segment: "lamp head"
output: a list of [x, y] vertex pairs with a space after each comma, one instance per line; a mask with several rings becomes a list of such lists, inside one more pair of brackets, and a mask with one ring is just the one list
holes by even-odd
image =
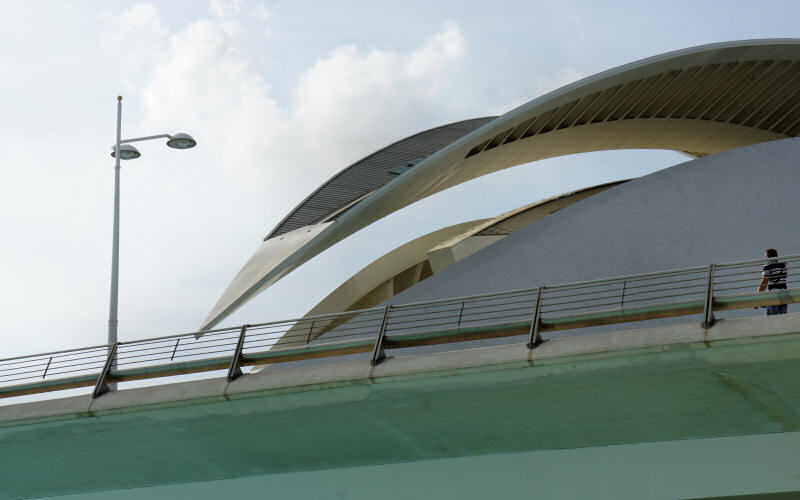
[[183, 133], [177, 133], [172, 135], [167, 142], [167, 145], [172, 148], [179, 149], [188, 149], [196, 146], [196, 142], [189, 134]]
[[[120, 148], [120, 160], [127, 160], [139, 158], [141, 155], [139, 151], [133, 146], [129, 144], [121, 144], [119, 150]], [[116, 147], [112, 145], [112, 151], [111, 156], [116, 158]]]

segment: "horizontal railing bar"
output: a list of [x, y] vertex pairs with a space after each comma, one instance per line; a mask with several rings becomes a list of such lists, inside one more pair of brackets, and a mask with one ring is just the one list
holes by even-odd
[[[17, 367], [9, 369], [18, 369], [30, 366], [34, 366], [39, 363], [46, 364], [49, 359], [51, 359], [57, 363], [95, 358], [100, 358], [105, 359], [106, 355], [105, 351], [101, 351], [96, 354], [92, 354], [88, 352], [82, 353], [75, 352], [64, 355], [39, 358], [40, 357], [33, 357], [27, 360], [21, 360], [10, 363], [7, 365], [14, 365]], [[28, 365], [23, 365], [23, 363], [32, 363]], [[75, 357], [79, 354], [83, 357]], [[1, 372], [5, 369], [0, 369]]]
[[81, 351], [90, 351], [98, 349], [108, 349], [109, 346], [107, 345], [100, 345], [88, 347], [80, 348], [76, 348], [50, 352], [46, 353], [20, 356], [10, 358], [0, 359], [0, 363], [5, 364], [9, 361], [13, 361], [20, 360], [24, 358], [33, 358], [54, 356], [65, 353], [69, 353]]
[[[684, 290], [701, 286], [706, 287], [705, 283], [700, 285], [694, 285], [679, 287], [672, 287], [653, 289], [646, 292], [641, 292], [628, 294], [626, 293], [624, 297], [626, 302], [634, 302], [638, 300], [651, 300], [660, 298], [662, 296], [640, 298], [644, 295], [649, 295], [676, 290]], [[543, 303], [542, 307], [549, 307], [567, 304], [577, 304], [601, 300], [615, 299], [618, 301], [622, 299], [621, 291], [617, 289], [613, 295], [604, 295], [591, 298], [586, 298], [578, 300], [569, 300], [557, 302], [551, 302]], [[687, 291], [684, 295], [688, 295], [702, 293], [702, 291]], [[584, 307], [592, 307], [590, 306], [581, 306]], [[568, 298], [566, 297], [558, 297], [561, 298]]]
[[[198, 346], [213, 346], [227, 343], [233, 341], [234, 343], [239, 336], [228, 336], [224, 337], [201, 338], [196, 340], [191, 337], [186, 339], [188, 343], [184, 342], [181, 347]], [[140, 352], [138, 351], [153, 349], [150, 347], [146, 347], [152, 344], [135, 345], [129, 344], [122, 344], [120, 347], [120, 352]], [[165, 344], [154, 348], [158, 349], [168, 349], [172, 344]], [[141, 348], [139, 349], [131, 349], [131, 347]], [[169, 339], [173, 341], [177, 339]]]
[[55, 373], [60, 370], [63, 370], [64, 368], [81, 367], [96, 365], [102, 366], [104, 364], [104, 360], [96, 360], [98, 361], [84, 362], [65, 364], [60, 363], [57, 365], [51, 365], [51, 367], [48, 371], [48, 373]]
[[[544, 315], [540, 318], [542, 331], [568, 329], [701, 313], [704, 300], [686, 298], [701, 293], [690, 291], [705, 285], [707, 266], [607, 278], [542, 287]], [[316, 348], [327, 354], [344, 349], [368, 352], [377, 333], [371, 331], [385, 307], [379, 307], [310, 316], [289, 320], [272, 321], [248, 326], [249, 334], [244, 340], [246, 347], [245, 361], [266, 360], [318, 358]], [[529, 288], [456, 297], [392, 306], [386, 338], [388, 348], [397, 336], [424, 335], [409, 330], [451, 325], [457, 320], [461, 326], [454, 331], [475, 330], [464, 335], [483, 335], [486, 330], [497, 326], [484, 323], [528, 314], [539, 288]], [[191, 332], [119, 343], [119, 363], [122, 368], [110, 374], [110, 381], [134, 377], [147, 378], [161, 370], [187, 370], [206, 371], [219, 364], [223, 370], [231, 362], [228, 355], [241, 327], [229, 327], [203, 332]], [[42, 376], [47, 380], [18, 387], [21, 392], [34, 389], [51, 390], [59, 384], [72, 384], [82, 376], [53, 380], [53, 376], [93, 370], [105, 361], [108, 344], [0, 359], [0, 384]], [[757, 284], [764, 264], [773, 261], [792, 263], [800, 260], [800, 254], [715, 265], [713, 311], [800, 302], [800, 290], [787, 289], [730, 295], [721, 292], [746, 289]], [[331, 333], [324, 338], [331, 341], [286, 348], [289, 339], [308, 339], [315, 329], [315, 321], [319, 321], [318, 329]], [[194, 358], [180, 363], [153, 364], [168, 359]], [[624, 302], [619, 309], [592, 310], [621, 303], [624, 289]], [[553, 313], [584, 310], [584, 312], [553, 317]], [[266, 352], [252, 353], [253, 348], [270, 347]], [[662, 301], [682, 297], [688, 299], [667, 303]], [[553, 306], [568, 305], [577, 306], [553, 310]], [[179, 345], [180, 339], [192, 340], [190, 344]], [[665, 294], [676, 289], [684, 293]], [[125, 364], [145, 366], [125, 368]], [[697, 283], [678, 286], [668, 286], [682, 283]], [[341, 342], [346, 337], [360, 338]], [[174, 349], [170, 343], [177, 339]]]
[[448, 302], [457, 303], [464, 301], [473, 301], [477, 299], [488, 297], [499, 297], [518, 294], [529, 293], [533, 294], [537, 293], [537, 288], [527, 288], [525, 289], [520, 289], [503, 292], [495, 292], [464, 296], [446, 299], [441, 299], [424, 302], [420, 302], [396, 305], [392, 305], [393, 310], [403, 309], [422, 306], [439, 304]]
[[522, 321], [483, 326], [424, 332], [386, 337], [386, 348], [403, 348], [414, 347], [492, 338], [497, 338], [528, 334], [531, 321]]
[[701, 266], [703, 267], [698, 267], [675, 270], [639, 274], [606, 278], [581, 282], [575, 282], [563, 284], [546, 286], [546, 290], [551, 290], [569, 287], [605, 283], [629, 280], [629, 281], [647, 279], [651, 278], [681, 274], [687, 274], [704, 271], [707, 271], [707, 266]]
[[781, 256], [768, 258], [762, 257], [755, 259], [734, 262], [728, 263], [717, 264], [716, 267], [719, 268], [729, 268], [738, 266], [749, 265], [760, 263], [765, 264], [770, 261], [774, 260], [785, 261], [796, 260], [800, 259], [800, 254], [793, 254], [791, 255]]
[[[374, 340], [374, 332], [370, 333], [364, 333], [358, 334], [352, 334], [333, 337], [327, 337], [328, 340], [340, 339], [356, 337], [363, 338], [370, 338]], [[287, 346], [294, 345], [310, 345], [303, 339], [299, 339], [295, 341], [285, 342], [280, 344], [279, 348], [283, 348]], [[257, 347], [267, 347], [276, 346], [277, 342], [272, 344], [265, 344], [262, 346], [250, 346], [246, 348], [251, 351]], [[320, 344], [312, 344], [315, 345], [322, 345]]]
[[[704, 299], [674, 302], [667, 304], [652, 305], [602, 311], [552, 318], [542, 317], [542, 330], [554, 330], [571, 329], [586, 326], [599, 326], [603, 325], [646, 320], [702, 313], [704, 308]], [[800, 290], [795, 291], [767, 292], [724, 297], [714, 297], [714, 310], [729, 310], [749, 307], [771, 305], [796, 302], [800, 302]]]
[[228, 327], [212, 330], [200, 332], [186, 332], [160, 337], [152, 337], [124, 342], [120, 342], [120, 344], [135, 344], [164, 339], [164, 340], [180, 338], [188, 338], [193, 337], [197, 338], [198, 334], [200, 334], [205, 337], [210, 335], [212, 336], [239, 331], [238, 330], [242, 327], [238, 326], [236, 327]]
[[[558, 318], [542, 319], [542, 329], [552, 331], [572, 329], [584, 323], [589, 319], [593, 319], [592, 326], [638, 320], [638, 318], [653, 319], [686, 315], [687, 310], [693, 313], [703, 313], [703, 300], [678, 302], [657, 306], [644, 306], [634, 309], [618, 309], [580, 315], [574, 315]], [[530, 327], [530, 321], [525, 321], [469, 328], [462, 328], [451, 330], [432, 331], [396, 336], [386, 336], [386, 346], [391, 348], [412, 347], [468, 340], [527, 334]], [[729, 297], [720, 300], [720, 309], [725, 310], [752, 307], [756, 305], [775, 305], [780, 299], [781, 303], [800, 302], [800, 290], [782, 294], [791, 298], [780, 297], [775, 293]], [[505, 331], [504, 335], [494, 335], [498, 331]]]
[[[354, 317], [341, 323], [341, 325], [346, 325], [349, 327], [356, 328], [363, 324], [373, 324], [378, 322], [380, 318], [378, 317]], [[248, 336], [259, 335], [270, 335], [278, 333], [282, 331], [261, 331], [251, 334], [248, 328]], [[318, 323], [314, 328], [322, 328], [331, 323]], [[301, 334], [309, 330], [305, 326], [297, 328]], [[284, 331], [286, 332], [290, 331], [293, 329], [291, 328]]]
[[[428, 317], [414, 320], [404, 321], [390, 321], [387, 327], [387, 331], [393, 331], [402, 330], [415, 327], [408, 325], [412, 324], [425, 323], [425, 326], [432, 325], [431, 321], [446, 320], [442, 323], [435, 324], [451, 324], [456, 323], [458, 319], [451, 314], [446, 316]], [[497, 313], [516, 311], [523, 311], [522, 315], [531, 308], [514, 308], [500, 310], [488, 311], [468, 316], [463, 314], [461, 321], [463, 323], [467, 322], [482, 321], [493, 318], [501, 318], [505, 316], [496, 316]], [[469, 320], [470, 316], [477, 316]]]
[[[694, 300], [634, 308], [603, 311], [553, 318], [541, 318], [541, 329], [548, 331], [571, 329], [582, 326], [592, 326], [701, 313], [703, 309], [703, 300]], [[386, 336], [386, 345], [391, 348], [409, 347], [474, 339], [519, 335], [525, 334], [530, 326], [530, 321], [524, 321], [449, 330], [390, 336]], [[371, 351], [375, 339], [365, 339], [344, 343], [334, 343], [304, 346], [299, 348], [274, 350], [243, 356], [242, 365], [248, 365], [281, 362]], [[111, 374], [110, 381], [122, 381], [152, 378], [225, 368], [230, 363], [230, 356], [159, 365], [119, 371]], [[800, 290], [782, 290], [768, 292], [715, 298], [714, 309], [725, 310], [789, 303], [800, 302]], [[96, 375], [53, 381], [46, 381], [20, 386], [0, 387], [0, 397], [5, 397], [78, 387], [89, 386], [95, 382]]]
[[[236, 346], [236, 338], [224, 344], [199, 346], [187, 346], [175, 351], [175, 357], [196, 356], [201, 356], [204, 354], [214, 354], [220, 352], [228, 352], [233, 350], [232, 345]], [[145, 356], [149, 356], [149, 354], [137, 354], [135, 355], [128, 355], [124, 356], [120, 355], [118, 359], [136, 359]], [[165, 352], [164, 355], [167, 356], [171, 354]]]
[[[557, 286], [553, 287], [547, 286], [545, 289], [549, 295], [556, 293], [563, 293], [557, 297], [569, 296], [570, 291], [588, 288], [595, 288], [601, 286], [605, 286], [612, 290], [616, 289], [624, 283], [641, 283], [638, 287], [645, 287], [654, 286], [654, 283], [643, 283], [641, 282], [650, 281], [659, 278], [670, 276], [671, 277], [693, 274], [698, 274], [698, 276], [690, 277], [683, 280], [678, 280], [675, 282], [682, 282], [699, 280], [703, 278], [699, 271], [694, 271], [690, 273], [683, 272], [677, 273], [669, 273], [662, 276], [654, 276], [638, 279], [634, 277], [622, 278], [610, 278], [605, 280], [601, 283], [590, 284], [584, 285], [579, 282], [571, 285]], [[707, 267], [703, 270], [707, 273]]]
[[[303, 322], [312, 321], [321, 319], [351, 316], [360, 316], [364, 314], [382, 312], [384, 308], [380, 307], [381, 308], [372, 308], [350, 311], [322, 314], [310, 316], [288, 320], [274, 321], [249, 325], [248, 329], [253, 328], [257, 328], [269, 325], [284, 323]], [[198, 334], [205, 335], [205, 332], [197, 332]]]
[[231, 361], [230, 355], [226, 357], [204, 358], [205, 359], [182, 362], [120, 370], [109, 375], [109, 381], [120, 382], [130, 381], [202, 372], [206, 371], [221, 370], [227, 369]]
[[[349, 329], [336, 329], [336, 334], [328, 335], [325, 337], [330, 339], [334, 338], [366, 334], [373, 330], [377, 330], [379, 325], [375, 325], [375, 328], [368, 328], [364, 327]], [[249, 341], [262, 342], [266, 340], [275, 340], [275, 343], [287, 344], [287, 340], [291, 342], [291, 339], [308, 339], [308, 332], [300, 332], [295, 334], [283, 336], [273, 339], [246, 339], [245, 344], [246, 346]]]
[[[586, 305], [577, 307], [569, 307], [552, 310], [548, 310], [542, 309], [542, 314], [546, 313], [551, 314], [559, 312], [570, 311], [585, 309], [594, 309], [600, 307], [611, 306], [619, 304], [620, 300], [614, 300], [614, 301], [590, 305]], [[687, 295], [700, 295], [697, 292], [692, 294], [674, 294], [656, 297], [626, 300], [625, 303], [628, 304], [639, 302], [656, 301], [669, 298], [679, 297], [683, 297]]]

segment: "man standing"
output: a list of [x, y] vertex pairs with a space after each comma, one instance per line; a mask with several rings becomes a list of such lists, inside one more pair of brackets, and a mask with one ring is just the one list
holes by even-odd
[[[786, 289], [787, 271], [787, 263], [777, 261], [778, 253], [775, 249], [769, 249], [765, 251], [765, 255], [767, 262], [762, 269], [762, 278], [759, 286], [758, 291]], [[786, 304], [775, 305], [767, 306], [767, 315], [786, 314], [788, 309]]]

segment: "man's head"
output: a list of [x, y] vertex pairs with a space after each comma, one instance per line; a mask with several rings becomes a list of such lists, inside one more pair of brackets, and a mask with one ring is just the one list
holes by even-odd
[[773, 249], [768, 249], [766, 250], [765, 251], [765, 257], [769, 258], [773, 258], [778, 256], [778, 254], [777, 250]]

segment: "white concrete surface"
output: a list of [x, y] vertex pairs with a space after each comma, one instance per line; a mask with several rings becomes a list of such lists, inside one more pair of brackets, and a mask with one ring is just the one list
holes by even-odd
[[[281, 261], [261, 268], [254, 280], [248, 278], [246, 287], [236, 286], [226, 292], [203, 323], [201, 329], [211, 328], [255, 295], [330, 246], [383, 217], [428, 196], [472, 179], [506, 168], [547, 158], [591, 151], [618, 149], [665, 149], [690, 152], [696, 155], [711, 154], [753, 144], [787, 137], [763, 128], [733, 124], [728, 117], [715, 113], [713, 119], [700, 119], [684, 112], [679, 118], [666, 118], [679, 111], [683, 101], [676, 101], [666, 113], [651, 117], [647, 111], [651, 105], [663, 109], [672, 101], [661, 102], [678, 89], [665, 90], [652, 96], [652, 101], [637, 102], [625, 106], [623, 113], [632, 112], [632, 116], [615, 117], [616, 107], [600, 121], [579, 122], [580, 116], [566, 120], [573, 107], [591, 105], [584, 99], [596, 93], [640, 80], [661, 78], [670, 72], [698, 66], [755, 61], [781, 61], [785, 64], [800, 60], [800, 40], [778, 39], [720, 43], [686, 49], [656, 56], [606, 71], [553, 91], [503, 115], [429, 156], [408, 172], [374, 192], [315, 237]], [[544, 130], [544, 125], [532, 136], [508, 142], [501, 140], [524, 128], [527, 122], [558, 110], [559, 106], [569, 107], [553, 129]], [[761, 107], [770, 103], [768, 92], [761, 96], [766, 101], [736, 101], [743, 93], [723, 94], [721, 105], [736, 110], [744, 106]], [[475, 148], [499, 140], [496, 146], [468, 157]], [[701, 100], [694, 106], [709, 109], [702, 100], [717, 87], [694, 97]], [[726, 77], [716, 83], [718, 88], [728, 82]], [[643, 108], [632, 109], [634, 104]]]

